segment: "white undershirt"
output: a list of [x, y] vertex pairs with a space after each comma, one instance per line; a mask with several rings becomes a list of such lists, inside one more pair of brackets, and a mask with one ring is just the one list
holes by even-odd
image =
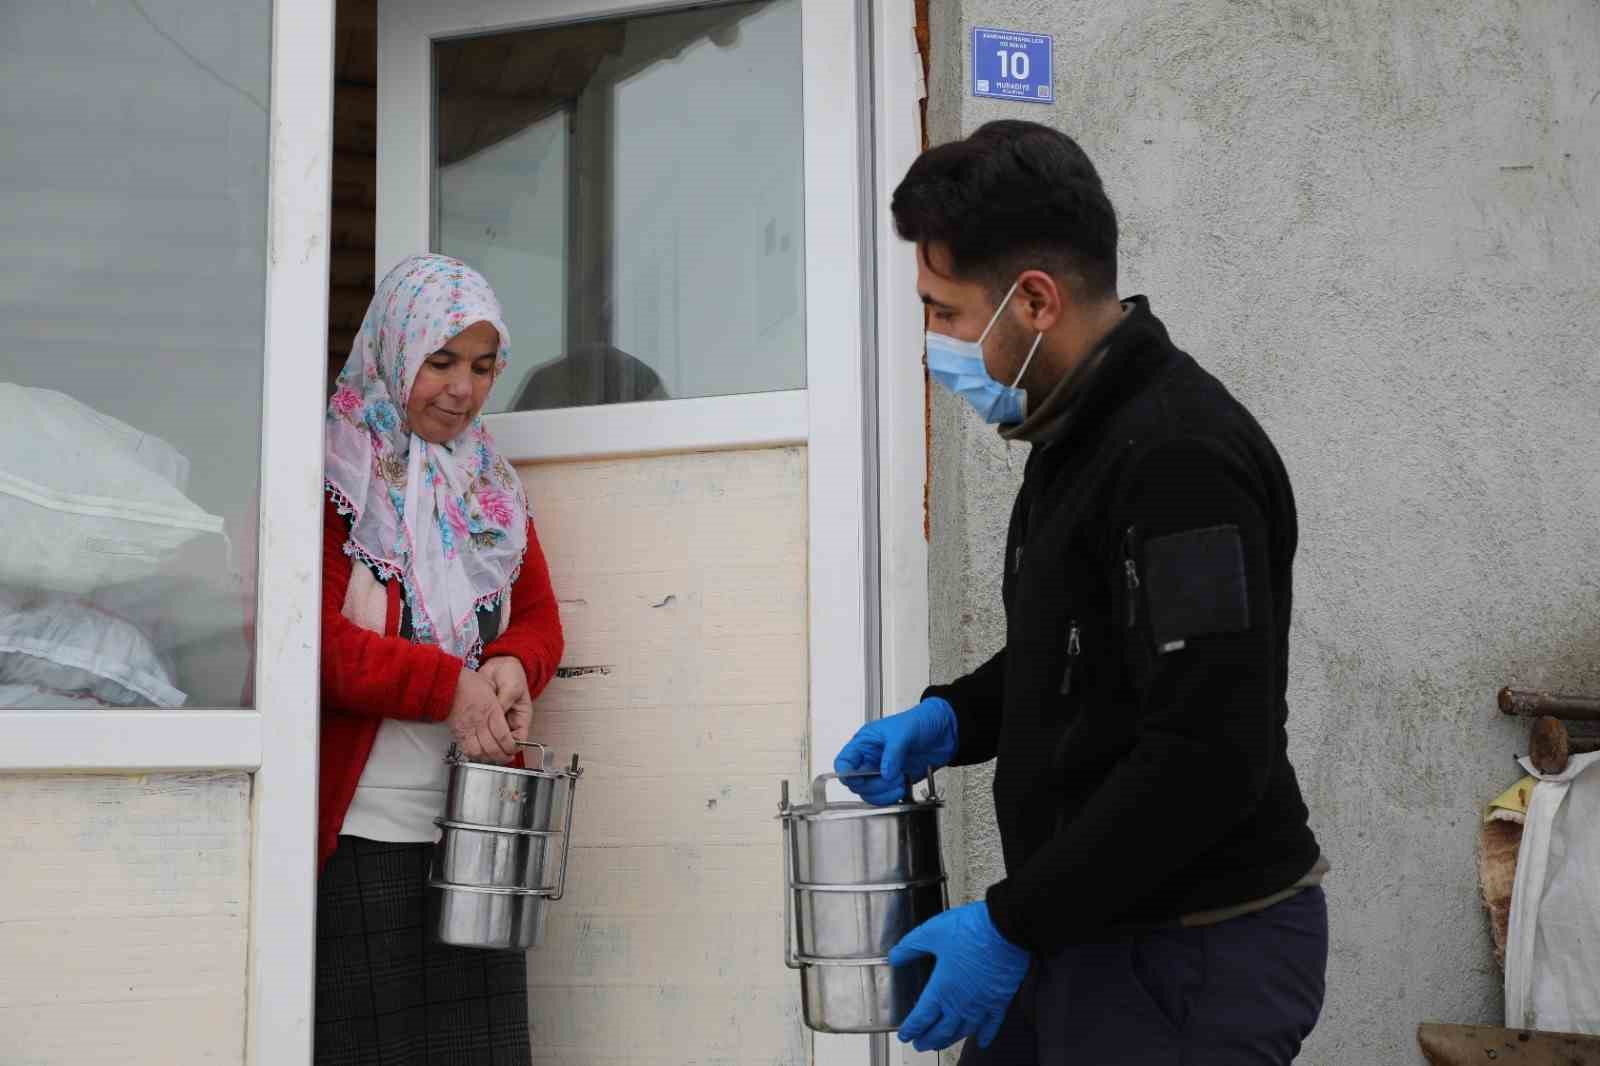
[[384, 719], [341, 828], [340, 834], [393, 843], [433, 843], [439, 835], [433, 820], [444, 813], [449, 768], [444, 760], [450, 743], [450, 730], [445, 724]]
[[[433, 843], [439, 835], [433, 820], [445, 814], [449, 767], [444, 760], [451, 743], [451, 732], [446, 724], [385, 718], [382, 722], [339, 833], [389, 843]], [[501, 599], [498, 632], [503, 632], [510, 615], [511, 596], [508, 591]], [[352, 574], [352, 582], [376, 587], [376, 580], [366, 568], [357, 566]], [[381, 631], [381, 617], [368, 627]]]

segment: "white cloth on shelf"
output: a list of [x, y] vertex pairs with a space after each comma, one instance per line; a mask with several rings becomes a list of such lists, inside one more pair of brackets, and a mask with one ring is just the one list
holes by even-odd
[[1557, 775], [1540, 774], [1527, 758], [1520, 760], [1525, 769], [1539, 779], [1529, 802], [1513, 887], [1506, 951], [1505, 1011], [1507, 1027], [1600, 1035], [1600, 752], [1572, 756], [1565, 771]]

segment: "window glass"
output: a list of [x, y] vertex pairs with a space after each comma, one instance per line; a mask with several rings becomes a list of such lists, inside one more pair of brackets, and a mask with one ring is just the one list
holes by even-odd
[[797, 0], [773, 0], [439, 42], [434, 45], [437, 158], [434, 247], [481, 268], [502, 297], [513, 336], [511, 386], [495, 390], [492, 410], [519, 410], [764, 392], [804, 387], [803, 188], [800, 7]]
[[[569, 150], [568, 113], [560, 109], [466, 159], [441, 166], [438, 175], [437, 249], [467, 262], [485, 274], [505, 302], [519, 368], [526, 372], [529, 354], [560, 352], [564, 349], [566, 321]], [[503, 408], [509, 402], [511, 389], [504, 383], [490, 395]]]
[[17, 0], [0, 8], [0, 99], [6, 142], [0, 157], [0, 575], [0, 708], [136, 706], [238, 707], [250, 705], [264, 331], [270, 0], [156, 0], [110, 5], [81, 0]]

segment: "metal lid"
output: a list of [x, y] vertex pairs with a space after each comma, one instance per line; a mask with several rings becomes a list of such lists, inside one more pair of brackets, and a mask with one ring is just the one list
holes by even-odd
[[475, 761], [467, 758], [456, 743], [451, 743], [444, 760], [448, 765], [469, 767], [473, 769], [501, 773], [508, 775], [552, 779], [578, 778], [582, 776], [583, 770], [579, 764], [579, 755], [574, 752], [570, 765], [561, 769], [553, 769], [553, 755], [541, 742], [517, 741], [518, 746], [524, 748], [538, 748], [540, 753], [538, 769], [513, 767]]
[[857, 884], [853, 883], [835, 883], [791, 882], [788, 887], [794, 891], [825, 894], [840, 894], [885, 893], [940, 886], [946, 882], [946, 876], [942, 873], [934, 876], [911, 880]]
[[532, 889], [508, 887], [467, 885], [437, 880], [429, 880], [428, 887], [433, 889], [482, 895], [556, 898], [557, 889], [547, 888]]
[[792, 959], [798, 966], [841, 967], [855, 967], [859, 968], [885, 966], [891, 965], [888, 956], [852, 957], [830, 957], [796, 954]]
[[914, 783], [908, 775], [906, 782], [906, 799], [894, 804], [879, 806], [857, 800], [829, 802], [825, 793], [828, 781], [849, 777], [874, 776], [875, 771], [852, 771], [844, 774], [826, 773], [817, 776], [812, 783], [810, 804], [791, 806], [789, 799], [789, 786], [786, 780], [781, 783], [780, 819], [825, 820], [873, 817], [937, 809], [943, 807], [943, 801], [938, 797], [932, 770], [927, 777], [928, 790], [925, 797], [919, 800], [914, 795]]
[[563, 835], [561, 830], [541, 830], [455, 821], [440, 817], [433, 818], [433, 824], [442, 829], [459, 830], [505, 835], [539, 837], [554, 837]]

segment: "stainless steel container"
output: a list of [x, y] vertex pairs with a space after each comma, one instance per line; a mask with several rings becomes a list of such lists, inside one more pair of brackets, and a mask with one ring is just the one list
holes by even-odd
[[801, 972], [804, 1022], [815, 1031], [835, 1033], [879, 1033], [897, 1030], [917, 1001], [931, 971], [931, 959], [897, 969], [887, 963], [887, 953], [907, 933], [949, 906], [939, 843], [938, 813], [942, 806], [930, 774], [926, 798], [917, 801], [908, 780], [906, 801], [878, 808], [857, 802], [828, 803], [826, 787], [837, 775], [829, 773], [814, 779], [810, 804], [791, 807], [786, 782], [779, 813], [784, 827], [786, 965]]
[[866, 1034], [897, 1031], [914, 1007], [932, 973], [933, 959], [925, 959], [901, 968], [891, 967], [885, 958], [869, 962], [801, 958], [803, 1016], [808, 1027], [823, 1033]]
[[798, 955], [838, 959], [883, 958], [904, 935], [945, 908], [945, 885], [941, 878], [920, 882], [906, 882], [861, 886], [807, 885], [797, 883], [792, 887]]
[[[813, 784], [813, 804], [792, 809], [793, 817], [787, 820], [793, 840], [795, 880], [802, 883], [848, 885], [923, 881], [944, 876], [938, 831], [939, 803], [934, 796], [930, 802], [905, 802], [880, 808], [856, 801], [829, 803]], [[823, 785], [835, 775], [822, 775]]]
[[559, 798], [566, 781], [575, 778], [571, 771], [552, 768], [550, 754], [543, 744], [523, 742], [522, 747], [539, 752], [532, 767], [520, 768], [468, 761], [454, 746], [446, 759], [450, 766], [445, 817], [446, 821], [492, 827], [549, 830], [555, 821]]
[[[524, 742], [525, 747], [539, 751], [533, 767], [515, 768], [468, 761], [453, 747], [446, 761], [451, 764], [445, 817], [435, 820], [442, 833], [434, 852], [429, 888], [432, 929], [437, 940], [456, 946], [523, 950], [541, 942], [547, 905], [564, 898], [577, 782], [583, 771], [575, 754], [569, 768], [554, 770], [544, 745]], [[557, 837], [561, 845], [559, 867], [551, 871], [551, 848]], [[553, 828], [557, 811], [564, 813], [561, 828]]]
[[434, 819], [442, 833], [433, 853], [432, 879], [439, 882], [466, 886], [540, 889], [557, 887], [546, 877], [550, 842], [562, 834], [554, 831], [489, 827], [440, 819]]
[[548, 902], [557, 898], [542, 890], [476, 887], [430, 882], [431, 923], [436, 939], [445, 944], [464, 947], [520, 950], [535, 947], [542, 943]]

